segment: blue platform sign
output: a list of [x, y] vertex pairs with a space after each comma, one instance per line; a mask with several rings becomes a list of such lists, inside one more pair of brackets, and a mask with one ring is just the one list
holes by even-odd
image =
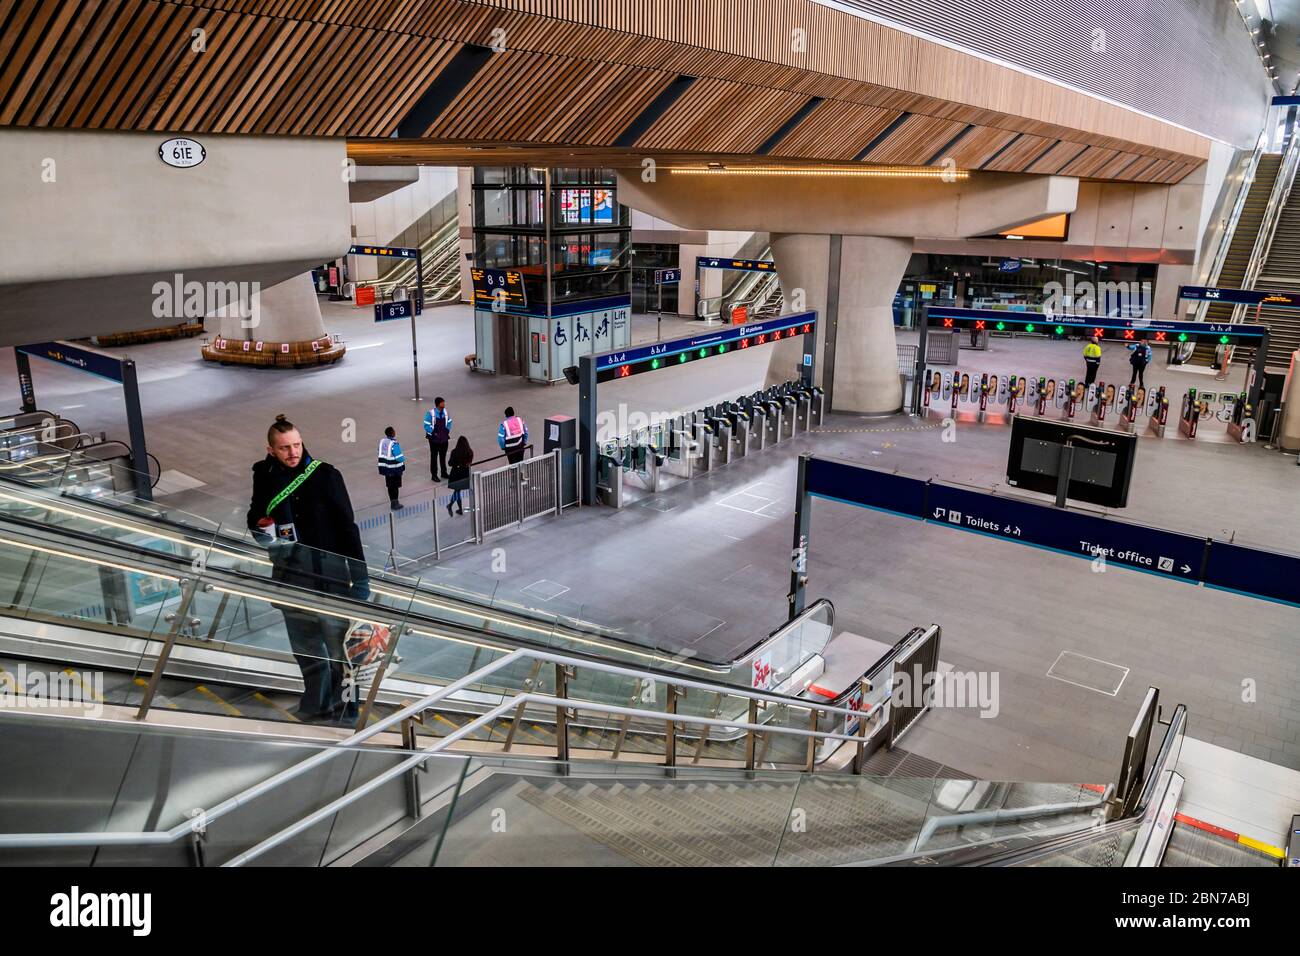
[[1231, 304], [1258, 305], [1283, 308], [1300, 308], [1300, 295], [1288, 292], [1261, 290], [1246, 290], [1211, 287], [1181, 286], [1179, 290], [1179, 298], [1197, 301], [1222, 302]]
[[859, 465], [818, 457], [809, 459], [807, 470], [807, 490], [814, 496], [843, 502], [920, 520], [925, 514], [926, 481], [865, 468]]
[[1209, 587], [1260, 597], [1300, 607], [1300, 556], [1269, 552], [1239, 545], [1214, 541], [1210, 547], [1204, 578], [1205, 584]]
[[682, 273], [680, 269], [659, 269], [655, 271], [655, 284], [660, 285], [680, 283], [682, 277]]
[[123, 383], [122, 361], [112, 355], [61, 341], [54, 341], [21, 346], [17, 346], [17, 351], [32, 356], [48, 360], [119, 383]]
[[1083, 558], [1095, 559], [1194, 584], [1198, 583], [1205, 546], [1205, 539], [1038, 504], [934, 483], [930, 484], [925, 520]]
[[384, 257], [392, 257], [410, 259], [416, 259], [419, 255], [419, 250], [415, 248], [405, 247], [374, 246], [368, 245], [352, 245], [349, 250], [349, 255], [362, 255]]
[[715, 352], [723, 352], [733, 347], [741, 349], [768, 344], [814, 331], [817, 316], [815, 310], [778, 317], [759, 323], [730, 327], [708, 334], [661, 342], [646, 346], [599, 354], [595, 358], [597, 371], [657, 358], [666, 358], [701, 349]]
[[1274, 95], [1271, 100], [1270, 106], [1289, 106], [1300, 105], [1300, 96], [1294, 95]]
[[[375, 323], [393, 320], [410, 318], [413, 305], [418, 304], [409, 300], [386, 303], [375, 303], [374, 308]], [[422, 314], [422, 309], [417, 307], [414, 312], [417, 316]]]

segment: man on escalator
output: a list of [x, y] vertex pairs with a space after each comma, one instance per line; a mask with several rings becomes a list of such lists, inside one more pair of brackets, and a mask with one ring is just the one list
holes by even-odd
[[[267, 456], [253, 466], [253, 491], [246, 523], [257, 539], [269, 546], [274, 580], [306, 589], [365, 600], [370, 596], [368, 573], [360, 536], [343, 478], [336, 468], [311, 456], [305, 448], [299, 431], [281, 414], [267, 433]], [[340, 616], [313, 613], [298, 606], [277, 606], [284, 616], [289, 642], [302, 673], [304, 693], [295, 716], [304, 721], [354, 724], [358, 713], [358, 701], [345, 698], [344, 640], [350, 621]], [[296, 600], [294, 604], [310, 604], [310, 598]]]

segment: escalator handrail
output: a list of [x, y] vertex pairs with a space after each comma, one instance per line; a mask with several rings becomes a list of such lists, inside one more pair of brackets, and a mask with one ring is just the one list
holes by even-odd
[[[233, 568], [214, 567], [209, 563], [201, 574], [225, 582], [233, 577], [235, 586], [270, 604], [287, 604], [293, 599], [304, 601], [302, 606], [355, 620], [382, 620], [393, 618], [395, 623], [416, 633], [434, 631], [433, 638], [453, 634], [459, 640], [470, 639], [487, 648], [508, 654], [517, 651], [540, 653], [550, 651], [545, 645], [512, 635], [488, 635], [468, 625], [434, 619], [408, 609], [404, 612], [341, 595], [328, 594], [275, 581]], [[154, 570], [142, 562], [139, 571], [178, 579], [194, 576], [190, 559], [168, 555], [123, 542], [95, 537], [73, 529], [57, 528], [59, 534], [77, 541], [81, 546], [74, 553], [84, 560], [88, 550], [108, 548], [117, 551], [132, 550], [137, 561], [148, 562]], [[677, 686], [691, 686], [731, 696], [745, 696], [755, 692], [745, 687], [720, 681], [702, 682], [665, 667], [640, 665], [639, 674], [661, 683]], [[0, 515], [0, 527], [17, 526], [42, 537], [41, 548], [72, 558], [73, 551], [59, 552], [54, 548], [48, 526]], [[615, 666], [592, 653], [569, 651], [574, 660], [584, 661], [587, 668]], [[809, 702], [791, 694], [764, 692], [775, 702], [788, 706], [809, 707]], [[832, 703], [817, 706], [817, 710], [828, 713], [857, 713]], [[636, 647], [636, 653], [657, 660], [667, 660], [652, 648]], [[432, 677], [407, 672], [404, 679], [437, 680]], [[691, 661], [673, 661], [681, 665], [690, 665]]]
[[[372, 581], [384, 581], [396, 587], [407, 586], [450, 602], [464, 604], [517, 618], [528, 626], [548, 624], [561, 633], [573, 631], [585, 638], [595, 637], [636, 653], [644, 652], [648, 646], [621, 636], [619, 629], [568, 617], [571, 625], [561, 626], [558, 620], [552, 623], [545, 617], [536, 617], [522, 612], [533, 610], [526, 605], [517, 605], [515, 610], [507, 610], [493, 603], [476, 601], [473, 592], [451, 593], [415, 578], [408, 578], [371, 567], [369, 571]], [[245, 539], [223, 531], [197, 528], [161, 514], [141, 514], [134, 509], [146, 507], [133, 503], [131, 507], [116, 499], [102, 499], [60, 492], [58, 498], [80, 504], [90, 510], [105, 509], [124, 519], [129, 518], [146, 523], [139, 533], [150, 533], [147, 522], [163, 523], [175, 533], [188, 539], [186, 543], [198, 546], [224, 549], [227, 556], [269, 565], [265, 552]], [[719, 660], [702, 654], [691, 657], [692, 666], [722, 674], [731, 670], [777, 640], [779, 633], [796, 623], [792, 621], [782, 624], [743, 650], [733, 660]], [[0, 475], [2, 481], [38, 492], [40, 489], [12, 476]], [[31, 504], [37, 507], [49, 507], [49, 501], [35, 492]], [[823, 599], [809, 606], [808, 610], [830, 602]], [[830, 620], [833, 628], [833, 606]]]
[[[209, 824], [257, 798], [271, 793], [316, 767], [333, 760], [382, 733], [424, 713], [440, 701], [464, 689], [483, 684], [493, 673], [526, 661], [588, 669], [641, 680], [662, 678], [649, 671], [540, 650], [520, 648], [366, 727], [340, 743], [316, 753], [204, 811], [205, 824]], [[327, 815], [346, 808], [381, 785], [431, 758], [484, 724], [529, 703], [626, 715], [655, 720], [671, 716], [674, 723], [735, 727], [771, 734], [862, 743], [865, 738], [825, 731], [768, 724], [752, 724], [738, 720], [646, 710], [527, 692], [522, 692], [355, 789], [258, 845], [256, 856], [294, 836]], [[74, 833], [0, 833], [0, 849], [172, 843], [193, 831], [193, 820], [186, 820], [165, 831]], [[778, 705], [791, 704], [791, 699], [767, 692], [728, 687], [687, 679], [673, 679], [675, 685]], [[812, 704], [819, 711], [869, 717], [872, 713]], [[246, 863], [253, 850], [235, 859]], [[805, 701], [798, 706], [811, 706]]]
[[[653, 648], [622, 637], [615, 631], [590, 622], [576, 622], [567, 626], [520, 612], [528, 610], [527, 605], [518, 605], [516, 610], [506, 609], [496, 604], [476, 602], [472, 592], [449, 593], [416, 579], [402, 578], [394, 582], [392, 575], [370, 568], [373, 589], [377, 581], [399, 588], [408, 587], [430, 597], [477, 611], [489, 611], [511, 619], [520, 626], [536, 628], [544, 626], [561, 635], [569, 634], [579, 638], [605, 641], [627, 652], [644, 653]], [[158, 534], [148, 526], [150, 521], [163, 524], [181, 539], [183, 544], [220, 550], [224, 556], [271, 566], [263, 549], [254, 546], [245, 540], [223, 532], [196, 528], [163, 515], [141, 514], [115, 500], [90, 498], [77, 495], [59, 495], [62, 501], [78, 503], [93, 513], [86, 518], [92, 521], [94, 509], [108, 510], [123, 521], [130, 519], [144, 524], [138, 529], [140, 534]], [[733, 661], [719, 661], [701, 655], [690, 658], [690, 666], [722, 675], [731, 671], [757, 648], [774, 639], [770, 633]], [[50, 507], [53, 503], [42, 497], [28, 499], [33, 507]], [[75, 529], [64, 528], [65, 533], [86, 534]], [[8, 520], [25, 522], [9, 515]], [[788, 627], [788, 622], [776, 630]]]

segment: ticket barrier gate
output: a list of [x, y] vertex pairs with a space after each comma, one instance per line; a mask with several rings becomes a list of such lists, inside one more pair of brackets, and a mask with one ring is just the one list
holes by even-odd
[[1208, 402], [1198, 399], [1197, 389], [1191, 387], [1183, 397], [1180, 414], [1179, 429], [1182, 434], [1189, 439], [1195, 439], [1200, 419], [1203, 414], [1208, 411]]
[[1242, 392], [1233, 401], [1230, 420], [1227, 429], [1229, 435], [1236, 440], [1243, 443], [1255, 442], [1256, 436], [1256, 424], [1253, 408], [1247, 400], [1247, 393]]
[[597, 491], [601, 502], [615, 508], [620, 508], [635, 498], [635, 494], [629, 494], [628, 486], [630, 478], [645, 491], [654, 494], [662, 490], [661, 473], [668, 456], [653, 442], [656, 437], [661, 438], [659, 429], [636, 432], [630, 438], [603, 443], [600, 449], [597, 472]]
[[1169, 410], [1169, 404], [1165, 388], [1163, 385], [1151, 395], [1148, 404], [1148, 429], [1153, 435], [1163, 438], [1166, 432]]
[[731, 455], [738, 457], [745, 457], [750, 450], [753, 437], [753, 420], [749, 412], [741, 402], [729, 402], [722, 406], [722, 417], [729, 423], [731, 431]]

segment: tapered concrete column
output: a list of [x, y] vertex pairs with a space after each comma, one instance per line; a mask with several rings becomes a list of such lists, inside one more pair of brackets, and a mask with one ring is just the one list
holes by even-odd
[[346, 347], [332, 342], [326, 328], [309, 272], [262, 290], [250, 299], [226, 309], [224, 313], [205, 319], [205, 326], [213, 338], [202, 350], [204, 358], [211, 361], [269, 366], [298, 366], [331, 363], [342, 357]]
[[[832, 386], [831, 408], [836, 411], [881, 414], [897, 411], [902, 405], [893, 320], [893, 300], [910, 258], [914, 240], [901, 238], [838, 236], [839, 260], [835, 269], [832, 236], [778, 234], [773, 236], [772, 248], [788, 309], [796, 307], [802, 290], [804, 308], [817, 310], [819, 317], [816, 354], [819, 358], [819, 384]], [[775, 345], [769, 365], [768, 384], [774, 384], [797, 376], [802, 346], [795, 340]], [[833, 357], [825, 348], [829, 338], [834, 340]]]

